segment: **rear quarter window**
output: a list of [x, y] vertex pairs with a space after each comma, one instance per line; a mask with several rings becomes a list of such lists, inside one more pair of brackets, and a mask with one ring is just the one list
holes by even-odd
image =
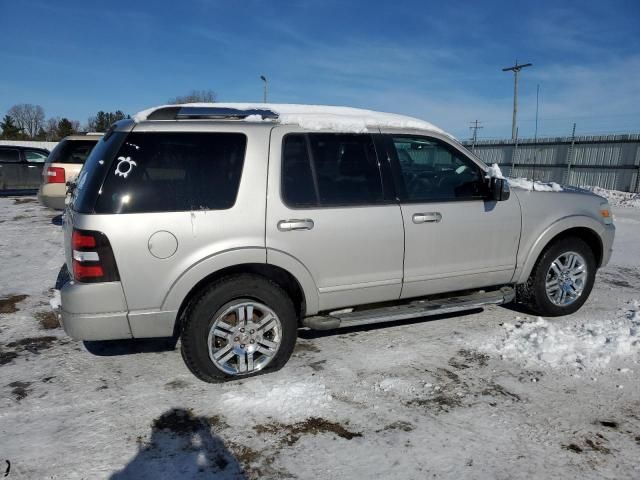
[[247, 138], [241, 133], [179, 132], [135, 132], [128, 135], [115, 155], [108, 170], [95, 206], [95, 213], [136, 213], [174, 211], [185, 211], [197, 209], [227, 209], [233, 206], [237, 197], [244, 160]]

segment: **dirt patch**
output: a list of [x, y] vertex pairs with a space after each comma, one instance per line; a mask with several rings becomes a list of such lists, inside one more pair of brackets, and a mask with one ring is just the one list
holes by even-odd
[[181, 435], [193, 433], [209, 427], [207, 424], [200, 419], [194, 416], [192, 410], [172, 409], [153, 421], [152, 426], [154, 429], [161, 430]]
[[52, 344], [58, 340], [58, 338], [54, 336], [44, 336], [40, 337], [30, 337], [14, 342], [8, 343], [7, 346], [13, 348], [17, 352], [24, 350], [26, 350], [32, 353], [39, 354], [41, 350], [44, 350], [52, 347]]
[[444, 392], [429, 398], [417, 399], [407, 402], [408, 407], [414, 405], [427, 408], [427, 409], [432, 410], [448, 412], [453, 408], [458, 407], [462, 405], [460, 398], [456, 395], [450, 395]]
[[562, 448], [573, 452], [579, 454], [583, 452], [583, 449], [579, 446], [574, 443], [573, 443], [566, 445], [562, 445]]
[[473, 366], [478, 366], [483, 367], [487, 365], [489, 358], [489, 356], [474, 350], [466, 349], [460, 349], [457, 353], [457, 357], [452, 357], [448, 362], [451, 367], [458, 369], [465, 369], [470, 368]]
[[214, 415], [207, 418], [207, 421], [212, 429], [217, 432], [218, 431], [222, 430], [229, 427], [229, 426], [221, 416], [218, 415]]
[[280, 443], [290, 446], [296, 443], [302, 435], [310, 434], [315, 435], [322, 433], [332, 433], [342, 438], [349, 440], [358, 437], [362, 437], [362, 433], [349, 431], [343, 425], [318, 417], [311, 417], [303, 421], [292, 424], [284, 424], [278, 423], [262, 424], [254, 426], [254, 430], [259, 434], [267, 433], [275, 435], [284, 434], [284, 437]]
[[618, 429], [619, 425], [616, 421], [606, 420], [602, 420], [598, 422], [601, 425], [608, 428], [614, 429]]
[[0, 350], [0, 366], [5, 365], [12, 362], [18, 355], [13, 351], [9, 351], [7, 352]]
[[24, 215], [17, 215], [12, 218], [12, 221], [16, 221], [29, 218], [31, 217]]
[[493, 382], [489, 382], [486, 388], [481, 391], [482, 396], [494, 396], [492, 397], [501, 396], [506, 397], [518, 402], [521, 401], [521, 397], [517, 394], [513, 393], [509, 391], [503, 386]]
[[163, 386], [168, 390], [177, 390], [182, 389], [190, 385], [189, 384], [189, 383], [183, 380], [179, 379], [175, 379], [173, 380], [168, 382]]
[[34, 316], [39, 322], [41, 328], [47, 330], [59, 328], [60, 324], [57, 315], [53, 311], [49, 311], [45, 310], [45, 311], [34, 312]]
[[316, 353], [321, 351], [316, 345], [310, 342], [302, 342], [298, 340], [294, 349], [294, 353], [314, 352]]
[[17, 312], [16, 304], [28, 298], [28, 295], [20, 294], [22, 295], [14, 295], [4, 298], [0, 298], [0, 314], [9, 314]]
[[409, 432], [415, 429], [414, 425], [408, 422], [402, 421], [397, 421], [388, 425], [383, 428], [375, 431], [378, 433], [385, 431], [396, 430], [400, 430], [405, 432]]
[[12, 394], [16, 400], [18, 402], [27, 397], [31, 390], [29, 388], [32, 382], [26, 382], [16, 381], [6, 385], [12, 388]]
[[589, 451], [595, 452], [607, 455], [611, 453], [611, 450], [603, 444], [607, 441], [605, 437], [599, 434], [598, 434], [593, 438], [585, 437], [583, 441], [579, 443], [575, 442], [571, 443], [567, 445], [562, 445], [562, 448], [580, 454]]
[[18, 205], [32, 203], [36, 203], [37, 200], [33, 198], [18, 198], [14, 199], [14, 205]]

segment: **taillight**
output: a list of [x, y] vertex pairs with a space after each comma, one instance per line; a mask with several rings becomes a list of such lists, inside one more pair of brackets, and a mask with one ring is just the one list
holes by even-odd
[[66, 180], [64, 168], [58, 167], [47, 167], [46, 174], [46, 183], [65, 183]]
[[72, 247], [73, 251], [72, 258], [74, 279], [79, 282], [90, 283], [119, 281], [119, 275], [111, 247], [106, 235], [100, 232], [74, 229], [72, 235]]

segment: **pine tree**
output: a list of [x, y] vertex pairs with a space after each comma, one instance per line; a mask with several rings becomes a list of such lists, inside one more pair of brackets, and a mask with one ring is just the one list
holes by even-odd
[[10, 115], [5, 115], [3, 119], [0, 123], [0, 128], [2, 131], [0, 138], [8, 140], [16, 140], [23, 139], [25, 136], [18, 126], [17, 127], [13, 119]]
[[57, 127], [57, 134], [60, 139], [64, 138], [75, 133], [76, 132], [72, 123], [69, 119], [63, 118], [58, 121]]

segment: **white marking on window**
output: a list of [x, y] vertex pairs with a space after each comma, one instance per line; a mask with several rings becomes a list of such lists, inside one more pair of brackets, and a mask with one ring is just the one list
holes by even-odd
[[118, 176], [123, 176], [121, 177], [127, 178], [128, 174], [132, 171], [134, 166], [137, 166], [136, 162], [132, 161], [130, 157], [126, 157], [120, 156], [118, 158], [119, 162], [114, 173]]

